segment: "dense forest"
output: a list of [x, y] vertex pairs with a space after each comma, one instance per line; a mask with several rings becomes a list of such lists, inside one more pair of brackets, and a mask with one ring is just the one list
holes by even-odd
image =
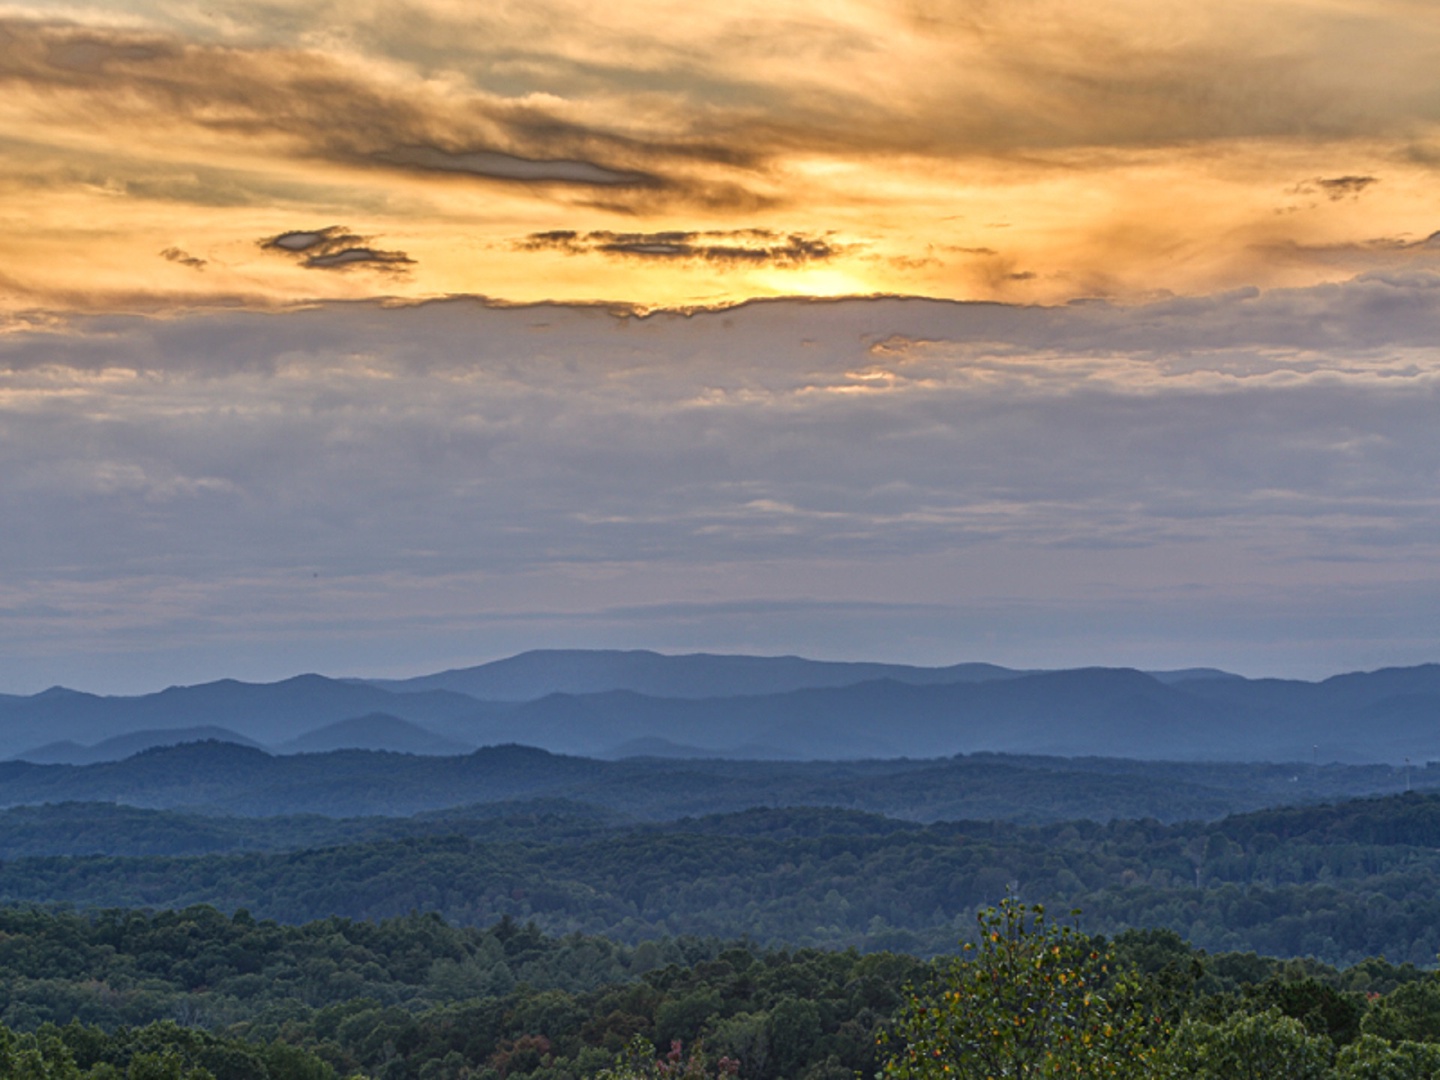
[[[942, 1080], [1003, 1075], [1022, 1058], [1046, 1075], [1347, 1080], [1440, 1077], [1440, 797], [1433, 768], [1410, 775], [1387, 767], [1185, 764], [981, 755], [930, 762], [593, 762], [514, 747], [436, 759], [356, 751], [282, 758], [213, 742], [152, 750], [119, 763], [83, 767], [6, 765], [6, 793], [26, 796], [0, 813], [0, 1076], [55, 1080], [340, 1080]], [[1169, 813], [1102, 818], [1098, 808], [1164, 806]], [[26, 801], [114, 788], [104, 801]], [[351, 804], [386, 809], [359, 817], [334, 813]], [[477, 790], [483, 801], [442, 805]]]
[[[553, 932], [600, 934], [629, 943], [675, 935], [750, 939], [760, 944], [894, 950], [929, 956], [950, 949], [974, 910], [1009, 895], [1084, 910], [1087, 930], [1112, 935], [1128, 927], [1167, 928], [1210, 950], [1246, 950], [1350, 965], [1371, 955], [1428, 965], [1440, 949], [1440, 795], [1415, 793], [1339, 804], [1259, 811], [1208, 823], [1076, 822], [1030, 825], [977, 820], [923, 825], [849, 811], [814, 808], [766, 809], [662, 823], [625, 822], [574, 803], [541, 802], [400, 819], [223, 819], [90, 805], [21, 809], [0, 817], [0, 902], [64, 901], [83, 907], [182, 907], [201, 903], [292, 924], [332, 916], [371, 920], [431, 911], [459, 926], [483, 927], [509, 916]], [[48, 855], [25, 852], [115, 850], [213, 852], [208, 854]]]
[[[0, 908], [0, 1065], [8, 1076], [215, 1080], [320, 1080], [356, 1074], [388, 1080], [576, 1080], [582, 1077], [738, 1076], [742, 1080], [851, 1080], [855, 1075], [926, 1076], [904, 1066], [907, 1052], [925, 1035], [923, 1019], [983, 973], [986, 991], [965, 996], [962, 1020], [1022, 1001], [1032, 1013], [1065, 1005], [1063, 995], [1036, 985], [1008, 952], [1047, 957], [1106, 1009], [1097, 1038], [1128, 1014], [1145, 1020], [1139, 1040], [1173, 1060], [1178, 1075], [1229, 1079], [1226, 1054], [1255, 1055], [1274, 1075], [1359, 1078], [1378, 1060], [1397, 1078], [1429, 1076], [1440, 1055], [1440, 977], [1375, 958], [1341, 970], [1313, 961], [1279, 961], [1246, 953], [1206, 954], [1167, 931], [1127, 931], [1108, 941], [1040, 920], [976, 952], [924, 961], [905, 954], [763, 948], [744, 942], [674, 938], [631, 946], [584, 935], [549, 936], [509, 919], [484, 929], [454, 928], [435, 916], [412, 915], [379, 923], [332, 918], [295, 927], [194, 906], [172, 913], [113, 910], [80, 914], [33, 908]], [[1030, 910], [1007, 901], [1010, 913], [1028, 919]], [[953, 1075], [968, 1075], [962, 1053]]]

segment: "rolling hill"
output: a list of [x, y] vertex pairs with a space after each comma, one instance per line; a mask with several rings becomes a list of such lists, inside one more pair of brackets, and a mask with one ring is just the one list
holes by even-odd
[[200, 726], [185, 728], [141, 730], [118, 735], [89, 746], [69, 740], [56, 741], [16, 755], [14, 759], [39, 764], [57, 764], [82, 765], [121, 760], [153, 747], [178, 745], [185, 742], [216, 741], [254, 747], [259, 746], [255, 742], [227, 729], [214, 726]]
[[[0, 762], [0, 806], [94, 802], [239, 815], [320, 814], [335, 817], [408, 814], [520, 799], [562, 798], [639, 819], [662, 820], [766, 806], [827, 806], [920, 821], [973, 818], [1039, 821], [1072, 818], [1205, 818], [1277, 804], [1403, 790], [1407, 774], [1390, 766], [1324, 766], [1159, 762], [982, 754], [950, 758], [835, 761], [746, 761], [643, 758], [603, 761], [511, 745], [448, 758], [358, 749], [282, 756], [228, 743], [211, 742], [150, 749], [124, 761], [77, 766]], [[1421, 769], [1413, 776], [1417, 786], [1440, 786], [1440, 769]]]

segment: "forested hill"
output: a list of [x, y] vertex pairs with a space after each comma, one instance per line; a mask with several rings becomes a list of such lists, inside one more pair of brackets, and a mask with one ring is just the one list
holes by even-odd
[[294, 923], [333, 914], [369, 920], [428, 910], [462, 925], [483, 926], [507, 915], [556, 931], [585, 931], [633, 942], [679, 933], [780, 943], [891, 949], [926, 954], [949, 950], [977, 907], [1008, 895], [1084, 909], [1086, 928], [1112, 934], [1128, 927], [1165, 927], [1211, 949], [1238, 949], [1351, 964], [1373, 954], [1430, 965], [1440, 947], [1440, 795], [1411, 794], [1337, 805], [1240, 815], [1212, 823], [1074, 822], [1027, 826], [992, 822], [918, 824], [822, 808], [758, 809], [722, 816], [643, 824], [596, 820], [574, 805], [512, 806], [492, 815], [458, 812], [403, 821], [235, 821], [206, 824], [203, 819], [102, 807], [53, 807], [55, 836], [86, 830], [97, 848], [121, 833], [134, 843], [186, 852], [199, 838], [229, 852], [194, 856], [17, 857], [41, 848], [42, 812], [27, 810], [0, 818], [6, 860], [0, 868], [0, 902], [62, 901], [87, 907], [215, 905]]
[[246, 815], [315, 813], [332, 816], [399, 815], [516, 798], [563, 797], [639, 818], [660, 819], [733, 811], [759, 805], [817, 805], [859, 810], [919, 821], [990, 818], [1037, 821], [1083, 818], [1212, 818], [1265, 806], [1382, 793], [1440, 784], [1440, 770], [1366, 766], [1153, 762], [982, 754], [930, 760], [905, 759], [817, 762], [634, 759], [612, 762], [559, 755], [521, 746], [500, 746], [450, 758], [355, 750], [283, 756], [226, 743], [203, 742], [147, 751], [122, 761], [79, 766], [0, 762], [0, 806], [80, 801]]

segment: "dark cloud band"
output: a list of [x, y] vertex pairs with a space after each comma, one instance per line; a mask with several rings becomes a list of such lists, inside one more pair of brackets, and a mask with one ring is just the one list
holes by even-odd
[[552, 250], [574, 255], [594, 253], [642, 259], [675, 260], [701, 260], [720, 263], [781, 265], [790, 266], [829, 260], [841, 252], [841, 247], [822, 237], [794, 233], [784, 234], [762, 229], [720, 231], [617, 232], [604, 230], [582, 233], [571, 230], [555, 230], [531, 234], [517, 245], [520, 249], [533, 251]]
[[300, 230], [285, 232], [261, 241], [260, 246], [265, 249], [298, 256], [305, 267], [313, 269], [342, 269], [362, 265], [394, 272], [414, 264], [415, 260], [402, 251], [382, 250], [370, 246], [370, 238], [358, 235], [341, 226], [333, 226], [318, 230]]
[[1346, 175], [1331, 178], [1318, 177], [1299, 183], [1289, 190], [1294, 194], [1321, 194], [1331, 201], [1338, 201], [1349, 198], [1356, 198], [1365, 191], [1379, 182], [1379, 178], [1367, 175]]
[[160, 256], [169, 261], [194, 269], [203, 269], [207, 264], [207, 260], [192, 255], [177, 247], [170, 247], [160, 252]]
[[451, 153], [432, 147], [408, 147], [374, 154], [375, 159], [388, 164], [444, 172], [458, 173], [493, 179], [523, 182], [610, 186], [651, 185], [658, 183], [657, 178], [647, 173], [612, 169], [589, 161], [533, 159], [491, 150]]
[[709, 206], [754, 204], [758, 198], [741, 182], [694, 175], [696, 168], [751, 169], [766, 154], [706, 132], [635, 134], [623, 122], [583, 121], [569, 115], [563, 101], [548, 104], [471, 89], [451, 94], [418, 85], [391, 85], [348, 62], [313, 51], [200, 45], [159, 34], [0, 17], [0, 86], [23, 88], [69, 101], [83, 124], [152, 124], [158, 114], [169, 124], [221, 130], [228, 139], [278, 135], [292, 156], [413, 172], [448, 173], [482, 180], [607, 190], [607, 198], [629, 212], [634, 199], [647, 206], [659, 199]]

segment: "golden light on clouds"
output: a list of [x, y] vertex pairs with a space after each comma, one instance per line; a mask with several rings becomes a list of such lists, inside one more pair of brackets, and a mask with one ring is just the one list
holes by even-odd
[[[1158, 0], [1063, 4], [1052, 0], [742, 3], [707, 9], [650, 0], [598, 7], [583, 3], [193, 4], [117, 2], [0, 9], [0, 300], [9, 311], [287, 304], [311, 299], [479, 294], [509, 301], [609, 301], [649, 307], [726, 303], [759, 296], [883, 293], [1050, 303], [1091, 295], [1126, 300], [1254, 286], [1298, 286], [1434, 261], [1440, 220], [1440, 22], [1425, 3], [1319, 0], [1191, 4]], [[324, 252], [266, 244], [276, 236], [329, 231], [349, 240]]]

